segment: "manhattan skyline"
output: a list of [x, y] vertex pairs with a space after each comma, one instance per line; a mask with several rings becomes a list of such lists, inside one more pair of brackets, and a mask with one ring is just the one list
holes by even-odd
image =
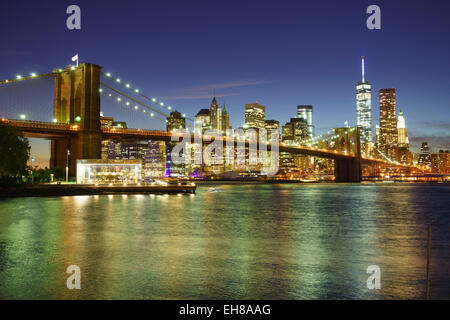
[[450, 18], [450, 0], [331, 0], [319, 1], [295, 0], [165, 1], [19, 0], [0, 4], [0, 300], [80, 300], [107, 301], [146, 300], [150, 314], [164, 314], [164, 318], [287, 318], [281, 313], [298, 314], [305, 301], [358, 300], [438, 300], [450, 298], [450, 76]]
[[[129, 81], [143, 92], [157, 97], [192, 117], [202, 108], [208, 108], [214, 94], [220, 105], [226, 104], [232, 127], [237, 128], [244, 123], [244, 104], [258, 101], [267, 108], [266, 117], [284, 123], [296, 115], [296, 105], [313, 105], [316, 134], [343, 125], [346, 120], [351, 125], [356, 125], [355, 86], [361, 77], [360, 56], [366, 56], [366, 78], [372, 85], [372, 109], [373, 127], [379, 123], [379, 109], [378, 92], [380, 88], [397, 88], [397, 114], [401, 108], [405, 116], [412, 149], [417, 152], [422, 141], [428, 141], [432, 149], [449, 148], [449, 120], [450, 83], [446, 77], [450, 68], [450, 62], [445, 58], [450, 46], [440, 35], [441, 31], [450, 29], [445, 13], [450, 7], [446, 1], [435, 1], [432, 6], [422, 2], [399, 1], [394, 4], [384, 1], [379, 2], [382, 12], [382, 30], [368, 30], [365, 26], [367, 1], [349, 1], [339, 4], [328, 2], [321, 4], [283, 2], [274, 8], [268, 3], [222, 4], [202, 2], [187, 4], [179, 3], [175, 12], [169, 5], [133, 1], [124, 8], [116, 3], [106, 5], [79, 1], [82, 12], [82, 30], [70, 31], [65, 28], [67, 2], [46, 4], [18, 3], [2, 8], [1, 30], [7, 30], [14, 24], [14, 31], [3, 35], [4, 41], [0, 46], [0, 78], [5, 79], [32, 72], [42, 73], [71, 63], [70, 58], [77, 52], [82, 61], [97, 63], [103, 66], [105, 71]], [[124, 120], [132, 127], [159, 129], [163, 127], [162, 123], [145, 121], [138, 117]], [[12, 23], [20, 13], [29, 21], [26, 26]], [[117, 109], [114, 104], [104, 99], [105, 108]], [[39, 142], [32, 152], [38, 152], [46, 142]], [[51, 96], [41, 104], [52, 104]], [[248, 24], [249, 19], [255, 19], [256, 23]], [[127, 24], [117, 23], [123, 18]]]

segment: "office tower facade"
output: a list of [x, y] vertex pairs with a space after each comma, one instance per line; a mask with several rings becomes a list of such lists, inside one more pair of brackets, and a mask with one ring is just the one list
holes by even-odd
[[298, 105], [297, 108], [297, 116], [298, 118], [302, 118], [306, 120], [308, 129], [308, 136], [313, 139], [314, 134], [313, 115], [313, 106], [311, 105]]
[[[280, 152], [279, 155], [280, 162], [279, 166], [281, 170], [286, 171], [287, 171], [295, 166], [294, 157], [291, 153], [287, 152]], [[291, 122], [287, 122], [286, 124], [282, 126], [281, 131], [281, 141], [284, 143], [289, 143], [293, 142], [294, 138], [294, 133], [293, 126]]]
[[398, 139], [398, 145], [400, 146], [404, 146], [406, 145], [408, 141], [407, 134], [406, 123], [404, 115], [401, 109], [400, 110], [397, 121]]
[[[303, 118], [291, 118], [291, 122], [293, 126], [294, 140], [295, 143], [301, 144], [310, 139], [310, 127], [308, 124], [307, 119]], [[308, 156], [300, 155], [295, 155], [294, 158], [295, 167], [305, 172], [308, 168], [311, 163], [312, 165], [312, 158]]]
[[148, 140], [148, 147], [145, 154], [144, 171], [145, 177], [163, 177], [165, 172], [166, 164], [166, 144], [161, 141], [156, 141]]
[[450, 174], [450, 155], [449, 150], [440, 150], [439, 153], [432, 153], [431, 156], [431, 169], [433, 173], [446, 174]]
[[378, 125], [376, 125], [375, 134], [376, 134], [375, 139], [376, 139], [375, 145], [378, 149], [380, 142], [380, 126]]
[[196, 133], [203, 133], [208, 130], [212, 128], [211, 124], [211, 120], [210, 109], [202, 109], [196, 114], [195, 118], [194, 129]]
[[292, 142], [294, 139], [294, 134], [293, 127], [291, 122], [287, 122], [286, 124], [282, 126], [282, 131], [281, 140], [284, 142]]
[[[231, 129], [229, 117], [225, 104], [221, 109], [219, 106], [215, 96], [212, 101], [209, 109], [201, 109], [195, 117], [195, 133], [204, 133], [208, 130], [214, 130], [223, 134], [225, 134], [227, 129]], [[201, 166], [195, 165], [192, 167], [193, 171], [197, 175], [207, 172], [216, 174], [220, 174], [229, 169], [223, 164], [205, 165], [203, 162]], [[192, 146], [192, 160], [203, 156], [204, 154], [201, 145], [196, 145], [195, 142]], [[224, 156], [224, 161], [231, 158], [230, 163], [234, 155], [230, 153], [230, 148], [226, 147], [225, 148], [219, 147], [218, 152], [222, 152]], [[207, 159], [203, 159], [204, 162]]]
[[431, 165], [430, 165], [432, 173], [439, 173], [439, 154], [437, 153], [431, 153], [430, 158]]
[[101, 159], [108, 160], [106, 159], [111, 160], [115, 159], [115, 142], [112, 140], [102, 140], [101, 145]]
[[449, 150], [440, 150], [439, 155], [438, 153], [439, 165], [439, 173], [442, 174], [450, 174], [450, 155]]
[[227, 112], [225, 104], [224, 104], [222, 109], [221, 112], [221, 127], [222, 131], [224, 131], [230, 129], [231, 129], [230, 123], [229, 116]]
[[247, 128], [264, 129], [266, 124], [265, 121], [265, 106], [255, 103], [245, 104], [245, 124]]
[[179, 111], [172, 111], [169, 116], [166, 120], [166, 130], [169, 131], [177, 130], [186, 128], [186, 120]]
[[[303, 118], [291, 118], [289, 122], [282, 126], [282, 135], [281, 139], [283, 143], [297, 143], [301, 144], [303, 140], [304, 141], [309, 139], [308, 128], [307, 120]], [[290, 153], [286, 152], [280, 152], [279, 156], [280, 162], [280, 169], [284, 170], [288, 170], [300, 165], [302, 168], [304, 163], [307, 163], [309, 157], [298, 155], [294, 155]]]
[[395, 160], [396, 152], [396, 147], [398, 143], [398, 135], [396, 113], [396, 93], [395, 88], [390, 88], [386, 89], [379, 89], [380, 109], [380, 125], [379, 150], [386, 156], [391, 160]]
[[439, 152], [437, 153], [433, 153], [430, 155], [430, 159], [431, 165], [430, 165], [432, 173], [445, 174], [447, 175], [450, 174], [450, 154], [449, 150], [439, 150]]
[[108, 128], [112, 127], [114, 122], [114, 118], [112, 117], [110, 117], [100, 116], [100, 120], [101, 126], [103, 129], [104, 127]]
[[423, 142], [420, 149], [420, 152], [418, 160], [418, 164], [422, 166], [427, 166], [427, 167], [431, 168], [431, 154], [429, 146], [427, 142]]
[[404, 164], [412, 164], [412, 155], [409, 149], [409, 142], [407, 134], [406, 123], [404, 115], [401, 109], [397, 118], [397, 133], [398, 137], [397, 152], [397, 161], [398, 161]]
[[309, 138], [309, 127], [306, 119], [302, 118], [291, 118], [291, 122], [293, 127], [293, 131], [294, 141], [299, 143]]
[[279, 135], [280, 127], [279, 122], [276, 120], [266, 120], [266, 124], [265, 129], [267, 130], [268, 140], [270, 140], [272, 132], [276, 131]]
[[309, 139], [308, 130], [308, 126], [306, 120], [302, 118], [291, 118], [289, 122], [282, 126], [282, 142], [296, 142], [298, 143]]
[[211, 129], [212, 129], [223, 132], [228, 129], [231, 129], [229, 117], [225, 104], [221, 109], [219, 106], [215, 97], [214, 97], [210, 106], [210, 111], [209, 109], [210, 117]]
[[356, 104], [357, 124], [360, 128], [361, 139], [363, 143], [368, 142], [372, 142], [372, 111], [371, 96], [372, 92], [370, 83], [365, 80], [365, 73], [364, 56], [362, 59], [362, 81], [357, 84], [356, 89]]
[[133, 160], [137, 159], [137, 145], [138, 144], [129, 142], [131, 143], [125, 142], [127, 143], [122, 143], [121, 157], [122, 159]]
[[216, 98], [214, 97], [211, 103], [210, 108], [210, 113], [211, 129], [214, 129], [220, 131], [222, 130], [221, 111], [217, 102]]
[[[186, 167], [185, 163], [176, 163], [172, 161], [172, 149], [176, 146], [177, 142], [168, 141], [165, 146], [166, 150], [166, 165], [165, 176], [170, 177], [178, 177], [186, 175]], [[186, 121], [185, 117], [183, 117], [181, 113], [177, 111], [172, 111], [166, 121], [166, 127], [167, 131], [175, 131], [182, 130], [186, 128]]]

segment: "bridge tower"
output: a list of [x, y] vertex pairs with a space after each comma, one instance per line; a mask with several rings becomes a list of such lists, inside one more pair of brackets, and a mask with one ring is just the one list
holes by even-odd
[[[51, 144], [51, 150], [50, 167], [56, 167], [65, 168], [68, 162], [69, 170], [71, 175], [76, 175], [76, 160], [81, 159], [97, 159], [101, 158], [101, 140], [102, 138], [100, 120], [100, 83], [101, 67], [94, 64], [83, 63], [76, 67], [69, 66], [62, 70], [54, 70], [55, 78], [54, 111], [54, 118], [57, 123], [69, 123], [77, 127], [77, 133], [67, 139], [53, 140]], [[70, 155], [68, 158], [68, 150], [70, 150]]]
[[362, 182], [361, 155], [360, 130], [359, 127], [354, 127], [350, 128], [338, 128], [334, 130], [337, 136], [335, 143], [336, 151], [345, 152], [356, 155], [356, 157], [349, 159], [336, 158], [334, 161], [335, 182]]

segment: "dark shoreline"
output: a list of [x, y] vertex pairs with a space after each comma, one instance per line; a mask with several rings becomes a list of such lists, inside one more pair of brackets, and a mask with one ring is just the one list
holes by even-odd
[[[229, 184], [343, 184], [332, 181], [310, 181], [288, 180], [237, 180], [196, 180], [195, 183], [200, 186], [200, 185]], [[378, 181], [364, 180], [359, 183], [365, 184], [369, 183], [376, 184], [434, 184], [446, 184], [450, 185], [450, 182], [425, 181], [388, 181], [390, 182]], [[360, 184], [353, 182], [348, 182], [354, 184]]]
[[47, 184], [38, 184], [34, 185], [6, 186], [0, 186], [0, 198], [31, 197], [64, 196], [93, 195], [124, 194], [173, 194], [186, 193], [188, 194], [195, 193], [196, 186], [185, 185], [179, 186], [175, 185], [161, 186], [149, 186], [145, 185], [141, 186], [134, 185], [120, 186], [122, 185], [110, 186], [81, 185]]

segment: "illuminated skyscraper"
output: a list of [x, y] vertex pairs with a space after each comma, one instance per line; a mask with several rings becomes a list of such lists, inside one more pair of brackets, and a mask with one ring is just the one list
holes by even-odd
[[372, 119], [371, 96], [371, 86], [365, 79], [365, 72], [364, 57], [362, 57], [362, 81], [357, 84], [356, 89], [356, 100], [357, 122], [357, 126], [361, 127], [361, 131], [360, 131], [363, 142], [372, 142]]
[[289, 122], [282, 126], [282, 141], [287, 141], [300, 143], [304, 141], [309, 139], [307, 121], [303, 118], [291, 118]]
[[275, 120], [266, 120], [266, 127], [265, 127], [268, 132], [269, 137], [271, 132], [272, 131], [277, 131], [279, 133], [280, 128], [279, 123], [279, 121]]
[[427, 142], [423, 142], [420, 150], [420, 154], [418, 160], [418, 164], [424, 166], [431, 168], [431, 153]]
[[380, 126], [378, 125], [376, 125], [376, 141], [375, 146], [378, 148], [380, 144]]
[[407, 131], [406, 127], [405, 118], [402, 112], [402, 110], [400, 110], [398, 117], [397, 123], [398, 137], [398, 144], [399, 146], [403, 146], [407, 144]]
[[266, 125], [265, 118], [265, 106], [255, 103], [245, 104], [245, 123], [248, 128], [264, 129]]
[[450, 174], [450, 155], [449, 150], [440, 150], [439, 155], [438, 153], [439, 161], [439, 173], [442, 174]]
[[229, 118], [229, 116], [227, 112], [225, 104], [224, 104], [222, 109], [221, 112], [221, 127], [222, 131], [224, 131], [228, 129], [231, 129]]
[[210, 121], [211, 129], [212, 129], [224, 132], [226, 130], [231, 128], [229, 124], [229, 116], [226, 109], [225, 104], [222, 109], [219, 106], [215, 97], [214, 97], [211, 104], [209, 112], [210, 116]]
[[210, 109], [211, 128], [217, 130], [221, 131], [222, 129], [222, 122], [221, 111], [222, 111], [219, 107], [219, 106], [215, 97], [214, 97], [211, 104]]
[[148, 140], [148, 147], [145, 154], [144, 169], [145, 177], [163, 177], [165, 172], [166, 164], [166, 146], [165, 142], [161, 141], [156, 141]]
[[[179, 164], [172, 163], [171, 154], [173, 149], [177, 143], [176, 142], [168, 141], [166, 144], [166, 171], [165, 176], [171, 177], [172, 176], [176, 177], [181, 176], [185, 174], [185, 163]], [[182, 130], [186, 128], [186, 119], [181, 113], [177, 111], [172, 111], [166, 121], [166, 131], [173, 131]]]
[[172, 111], [166, 121], [166, 130], [169, 131], [181, 129], [185, 129], [186, 127], [186, 120], [184, 116], [179, 112], [177, 111]]
[[297, 108], [297, 116], [298, 118], [302, 118], [306, 120], [308, 128], [308, 136], [312, 138], [314, 135], [313, 115], [313, 106], [311, 105], [298, 105]]
[[265, 128], [267, 132], [267, 141], [270, 141], [272, 138], [272, 134], [273, 134], [277, 133], [278, 137], [278, 141], [280, 138], [280, 128], [279, 121], [275, 120], [266, 120], [266, 126]]
[[309, 136], [307, 120], [303, 118], [291, 118], [291, 122], [293, 126], [294, 137], [294, 141], [297, 142], [301, 142], [307, 140]]
[[194, 129], [196, 133], [203, 133], [211, 128], [211, 124], [210, 109], [202, 109], [196, 114], [195, 119]]
[[398, 139], [397, 154], [396, 159], [400, 162], [404, 164], [411, 164], [413, 159], [412, 160], [412, 155], [410, 151], [409, 150], [409, 143], [407, 133], [405, 118], [403, 114], [402, 110], [400, 110], [397, 121], [397, 129]]
[[[280, 169], [283, 170], [288, 170], [294, 167], [295, 165], [294, 157], [292, 153], [282, 151], [279, 155], [280, 163]], [[284, 143], [290, 143], [294, 141], [294, 128], [291, 122], [287, 122], [286, 124], [282, 126], [282, 130], [281, 141]]]
[[395, 160], [396, 156], [396, 147], [398, 143], [398, 136], [396, 114], [396, 93], [395, 88], [391, 88], [387, 89], [379, 89], [380, 119], [380, 132], [379, 143], [378, 147], [381, 152], [391, 160]]

